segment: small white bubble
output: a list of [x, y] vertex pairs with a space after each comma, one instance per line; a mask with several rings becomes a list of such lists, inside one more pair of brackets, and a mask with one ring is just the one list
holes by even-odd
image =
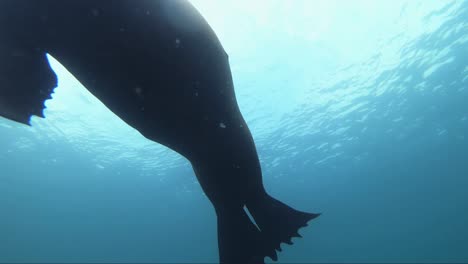
[[125, 28], [122, 27], [118, 30], [121, 32], [125, 32]]
[[99, 10], [97, 8], [93, 8], [91, 11], [92, 15], [95, 16], [99, 16], [100, 14]]
[[224, 129], [225, 127], [226, 129], [226, 125], [225, 124], [221, 122], [220, 124], [219, 122], [219, 126]]
[[195, 92], [195, 96], [198, 96], [198, 92]]
[[150, 15], [152, 13], [150, 11], [146, 11], [146, 15]]
[[143, 91], [141, 87], [135, 87], [135, 92], [137, 95], [141, 95]]
[[179, 48], [181, 43], [181, 40], [178, 38], [175, 39], [175, 44], [176, 48]]

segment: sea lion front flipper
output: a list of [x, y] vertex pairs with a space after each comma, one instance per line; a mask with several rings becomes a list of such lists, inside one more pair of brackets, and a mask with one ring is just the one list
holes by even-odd
[[45, 100], [50, 99], [54, 89], [57, 85], [57, 78], [50, 66], [45, 53], [37, 49], [29, 48], [21, 48], [14, 46], [6, 46], [0, 45], [0, 116], [28, 125], [30, 125], [30, 119], [32, 115], [44, 117], [43, 113]]

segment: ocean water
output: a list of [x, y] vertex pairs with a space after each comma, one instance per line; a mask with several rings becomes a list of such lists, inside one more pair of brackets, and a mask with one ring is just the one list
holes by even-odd
[[[284, 245], [279, 257], [279, 263], [468, 262], [468, 53], [468, 0], [350, 0], [240, 1], [192, 0], [214, 29], [229, 54], [239, 104], [254, 136], [261, 161], [266, 188], [271, 194], [298, 209], [324, 214], [299, 231], [305, 238], [293, 240], [294, 246]], [[0, 262], [217, 262], [216, 215], [200, 187], [188, 162], [172, 151], [146, 139], [115, 116], [90, 94], [54, 58], [48, 57], [59, 78], [59, 86], [52, 100], [47, 101], [46, 119], [32, 118], [32, 128], [0, 118]]]

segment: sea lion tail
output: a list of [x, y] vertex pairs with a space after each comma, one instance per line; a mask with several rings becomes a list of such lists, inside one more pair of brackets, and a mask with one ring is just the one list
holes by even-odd
[[264, 244], [266, 251], [275, 250], [281, 251], [280, 243], [292, 244], [291, 237], [301, 237], [298, 233], [299, 228], [307, 226], [309, 221], [321, 215], [319, 214], [309, 213], [296, 210], [277, 200], [265, 193], [266, 194], [256, 198], [252, 201], [248, 201], [247, 207], [261, 231]]

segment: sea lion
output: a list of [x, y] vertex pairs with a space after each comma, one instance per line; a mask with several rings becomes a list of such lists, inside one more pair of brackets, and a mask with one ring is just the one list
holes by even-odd
[[[290, 238], [298, 235], [297, 230], [319, 215], [298, 211], [271, 197], [264, 189], [259, 161], [252, 136], [239, 110], [235, 95], [228, 57], [216, 35], [198, 11], [185, 0], [87, 0], [73, 1], [51, 0], [2, 0], [0, 4], [0, 116], [29, 125], [31, 115], [43, 117], [44, 101], [50, 98], [57, 83], [56, 75], [50, 67], [45, 54], [50, 54], [62, 64], [94, 95], [119, 117], [147, 138], [170, 148], [187, 158], [191, 163], [203, 190], [213, 205], [217, 216], [219, 257], [221, 263], [264, 263], [265, 255], [277, 260], [276, 251], [282, 242], [291, 243]], [[250, 220], [245, 208], [250, 212], [255, 222]]]

